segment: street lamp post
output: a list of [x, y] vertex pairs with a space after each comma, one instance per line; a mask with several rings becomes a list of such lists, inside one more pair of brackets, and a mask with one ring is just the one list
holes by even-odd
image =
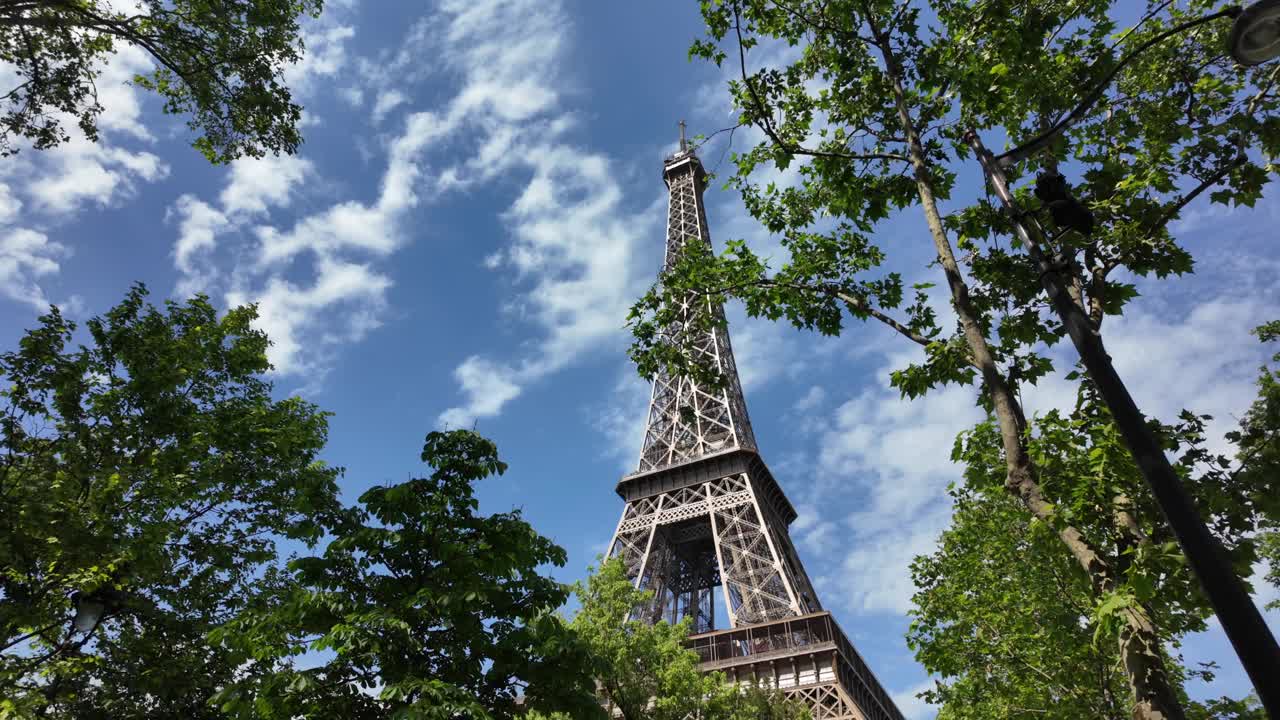
[[1131, 452], [1252, 683], [1268, 715], [1280, 720], [1280, 647], [1221, 548], [1209, 530], [1114, 367], [1099, 336], [1082, 310], [1070, 297], [1058, 267], [1041, 246], [1038, 226], [1033, 229], [1024, 221], [1009, 188], [1002, 168], [1024, 159], [1049, 144], [1095, 104], [1121, 68], [1137, 54], [1175, 34], [1222, 17], [1233, 17], [1230, 54], [1243, 65], [1257, 65], [1280, 56], [1280, 0], [1259, 0], [1243, 11], [1237, 6], [1189, 22], [1153, 37], [1130, 53], [1079, 106], [1056, 125], [1029, 142], [998, 157], [988, 151], [975, 131], [969, 130], [964, 137], [974, 151], [1014, 227], [1038, 269], [1042, 285]]

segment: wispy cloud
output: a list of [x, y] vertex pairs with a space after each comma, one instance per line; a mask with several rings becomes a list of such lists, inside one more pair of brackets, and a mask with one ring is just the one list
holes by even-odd
[[454, 375], [467, 399], [465, 406], [452, 408], [442, 413], [439, 419], [442, 424], [449, 427], [465, 427], [474, 423], [477, 419], [490, 417], [498, 413], [505, 404], [519, 395], [522, 389], [517, 383], [517, 373], [512, 369], [477, 356], [470, 356], [454, 370]]
[[[98, 116], [99, 140], [93, 143], [82, 135], [73, 116], [62, 114], [59, 119], [70, 137], [65, 143], [39, 152], [19, 141], [21, 152], [0, 162], [0, 233], [5, 247], [0, 252], [0, 294], [42, 311], [51, 303], [41, 282], [60, 273], [62, 262], [72, 255], [69, 248], [57, 240], [58, 230], [89, 207], [111, 207], [135, 196], [140, 184], [156, 182], [168, 176], [169, 166], [156, 155], [142, 148], [154, 144], [155, 138], [141, 123], [142, 101], [131, 81], [134, 75], [151, 69], [150, 57], [137, 48], [123, 44], [103, 66], [94, 82], [97, 95], [105, 110]], [[13, 79], [11, 70], [0, 64], [0, 83]], [[62, 303], [71, 310], [79, 304], [75, 296]]]
[[[947, 483], [958, 479], [962, 470], [948, 459], [955, 435], [981, 418], [972, 388], [947, 387], [913, 401], [905, 400], [885, 386], [864, 388], [824, 418], [812, 484], [799, 488], [802, 519], [793, 529], [802, 546], [812, 553], [840, 559], [820, 575], [828, 597], [842, 597], [850, 611], [906, 613], [913, 591], [907, 566], [915, 555], [932, 551], [937, 534], [950, 522], [950, 504], [944, 491]], [[1216, 296], [1189, 304], [1149, 300], [1134, 304], [1125, 316], [1109, 319], [1105, 330], [1109, 353], [1145, 413], [1169, 421], [1183, 408], [1214, 415], [1211, 443], [1220, 451], [1230, 451], [1223, 437], [1256, 394], [1256, 369], [1265, 359], [1264, 350], [1248, 330], [1273, 318], [1280, 286], [1273, 279], [1255, 282], [1242, 275], [1241, 282], [1250, 292], [1220, 287]], [[1043, 413], [1054, 407], [1070, 412], [1075, 400], [1075, 384], [1062, 378], [1074, 363], [1075, 353], [1067, 346], [1052, 351], [1059, 372], [1022, 391], [1029, 413]], [[818, 500], [833, 491], [850, 498], [858, 509], [841, 512]], [[909, 354], [885, 355], [877, 378], [913, 359]]]
[[929, 704], [917, 696], [921, 693], [934, 687], [934, 680], [927, 680], [914, 686], [892, 694], [894, 703], [908, 720], [924, 720], [935, 717], [937, 707]]
[[50, 304], [43, 291], [36, 281], [37, 278], [57, 273], [60, 269], [59, 260], [69, 255], [69, 250], [59, 243], [53, 242], [43, 233], [23, 228], [0, 230], [0, 295], [31, 306], [40, 311], [47, 310]]
[[[472, 158], [441, 170], [440, 189], [467, 187], [503, 174], [527, 173], [528, 180], [502, 216], [511, 244], [486, 260], [485, 266], [497, 272], [513, 270], [520, 296], [508, 305], [539, 328], [542, 334], [530, 353], [503, 363], [489, 362], [487, 367], [511, 389], [536, 382], [620, 335], [628, 306], [643, 285], [644, 264], [637, 262], [637, 250], [659, 230], [657, 205], [630, 212], [612, 159], [568, 140], [577, 119], [564, 106], [560, 89], [567, 84], [561, 70], [570, 20], [559, 5], [529, 0], [505, 0], [475, 3], [445, 3], [441, 55], [447, 66], [461, 78], [448, 114], [474, 131], [476, 150]], [[504, 391], [499, 402], [477, 396], [464, 385], [465, 402], [440, 414], [441, 421], [497, 414], [518, 392]]]
[[636, 470], [647, 422], [648, 406], [651, 395], [651, 385], [637, 375], [631, 363], [627, 362], [618, 370], [612, 391], [586, 409], [588, 421], [605, 440], [601, 455], [617, 460], [621, 472], [632, 472]]

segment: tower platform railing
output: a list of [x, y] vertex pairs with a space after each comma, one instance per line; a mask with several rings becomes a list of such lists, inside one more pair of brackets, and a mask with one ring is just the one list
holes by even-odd
[[[734, 681], [747, 680], [786, 689], [778, 665], [785, 666], [788, 658], [821, 659], [821, 667], [813, 666], [812, 682], [818, 683], [834, 674], [854, 697], [870, 719], [903, 720], [903, 716], [867, 664], [849, 641], [828, 610], [814, 613], [736, 628], [691, 635], [686, 644], [698, 654], [702, 671], [725, 670]], [[794, 673], [792, 682], [803, 683], [801, 673]]]

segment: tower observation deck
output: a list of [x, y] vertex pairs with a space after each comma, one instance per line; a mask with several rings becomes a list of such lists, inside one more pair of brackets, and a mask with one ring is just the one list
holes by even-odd
[[[620, 479], [615, 490], [626, 503], [608, 550], [611, 557], [620, 557], [636, 587], [653, 591], [652, 604], [639, 611], [648, 621], [692, 619], [691, 647], [700, 654], [703, 671], [722, 670], [732, 682], [757, 683], [779, 689], [810, 706], [814, 720], [903, 720], [901, 713], [828, 611], [823, 609], [788, 532], [797, 513], [758, 453], [727, 332], [722, 326], [707, 330], [666, 327], [671, 337], [718, 369], [726, 381], [721, 388], [703, 387], [690, 378], [659, 373], [654, 382], [638, 470]], [[670, 190], [664, 268], [672, 266], [686, 246], [710, 243], [703, 200], [706, 173], [695, 152], [687, 147], [681, 122], [681, 148], [664, 162], [663, 179]], [[723, 320], [723, 307], [710, 308]], [[716, 618], [719, 604], [727, 618]]]

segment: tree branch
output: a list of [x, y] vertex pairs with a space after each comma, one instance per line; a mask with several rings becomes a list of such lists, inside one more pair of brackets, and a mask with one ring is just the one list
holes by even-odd
[[810, 149], [784, 141], [775, 128], [769, 115], [767, 107], [755, 90], [746, 69], [745, 60], [745, 52], [741, 27], [741, 20], [736, 2], [733, 7], [735, 23], [734, 28], [737, 37], [740, 72], [745, 87], [756, 107], [760, 120], [755, 123], [776, 145], [790, 154], [851, 160], [887, 160], [908, 162], [909, 158], [903, 155], [891, 153], [847, 153]]
[[918, 333], [900, 321], [869, 304], [863, 299], [845, 292], [833, 284], [825, 283], [814, 285], [765, 279], [759, 279], [742, 283], [724, 286], [711, 290], [700, 291], [703, 295], [718, 294], [729, 294], [748, 286], [785, 288], [802, 292], [813, 292], [837, 298], [846, 304], [852, 310], [863, 313], [880, 321], [910, 340], [923, 347], [930, 345], [934, 340]]
[[1150, 238], [1162, 229], [1171, 221], [1191, 202], [1209, 188], [1215, 185], [1236, 169], [1244, 165], [1248, 160], [1247, 156], [1241, 154], [1204, 180], [1195, 188], [1166, 209], [1158, 219], [1150, 225], [1144, 235], [1144, 239]]

